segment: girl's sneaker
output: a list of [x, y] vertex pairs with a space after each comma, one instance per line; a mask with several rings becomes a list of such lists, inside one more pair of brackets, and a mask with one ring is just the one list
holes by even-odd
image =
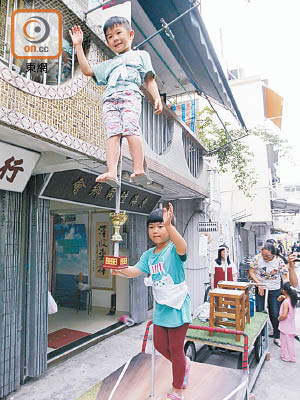
[[189, 371], [190, 371], [191, 362], [189, 358], [189, 357], [186, 356], [186, 366], [185, 375], [183, 383], [181, 387], [182, 389], [186, 389], [186, 388], [188, 384]]

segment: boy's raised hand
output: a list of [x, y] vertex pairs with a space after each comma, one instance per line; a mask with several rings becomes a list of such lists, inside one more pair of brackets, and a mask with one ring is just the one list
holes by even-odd
[[171, 225], [171, 223], [173, 215], [173, 207], [171, 203], [168, 203], [168, 210], [167, 208], [163, 208], [163, 220], [164, 224], [166, 227]]
[[83, 39], [83, 33], [80, 27], [81, 26], [73, 26], [69, 32], [71, 38], [73, 43], [74, 47], [77, 45], [82, 45]]

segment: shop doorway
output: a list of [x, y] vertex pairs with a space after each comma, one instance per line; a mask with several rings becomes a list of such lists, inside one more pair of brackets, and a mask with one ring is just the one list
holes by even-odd
[[[123, 313], [128, 313], [127, 308], [116, 311], [117, 301], [117, 286], [109, 271], [101, 270], [101, 263], [104, 255], [110, 252], [110, 230], [109, 211], [103, 212], [96, 212], [88, 210], [71, 210], [63, 211], [51, 210], [51, 247], [49, 277], [49, 289], [58, 306], [58, 312], [48, 316], [48, 359], [51, 353], [59, 354], [88, 340], [120, 325], [117, 320]], [[129, 294], [121, 293], [121, 298]]]

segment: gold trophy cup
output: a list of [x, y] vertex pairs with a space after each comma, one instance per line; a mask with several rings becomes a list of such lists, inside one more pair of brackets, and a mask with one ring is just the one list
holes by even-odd
[[128, 217], [125, 212], [115, 213], [117, 212], [113, 212], [109, 214], [109, 215], [112, 221], [112, 224], [114, 229], [114, 233], [112, 236], [112, 241], [116, 242], [120, 242], [122, 241], [122, 237], [120, 233], [120, 227], [126, 222]]
[[[112, 224], [114, 229], [114, 233], [112, 236], [112, 241], [116, 242], [120, 242], [122, 241], [122, 237], [120, 234], [120, 227], [126, 222], [128, 217], [125, 212], [115, 213], [117, 212], [113, 212], [109, 214], [109, 215], [112, 221]], [[105, 269], [121, 269], [128, 268], [128, 257], [126, 256], [105, 256], [104, 259], [104, 264], [102, 267]]]

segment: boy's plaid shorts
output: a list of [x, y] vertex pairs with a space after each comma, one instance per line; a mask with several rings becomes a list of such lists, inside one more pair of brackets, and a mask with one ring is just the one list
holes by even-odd
[[106, 138], [108, 139], [113, 136], [119, 135], [123, 136], [134, 135], [140, 135], [141, 133], [139, 122], [141, 110], [141, 95], [137, 91], [126, 91], [116, 92], [105, 100], [103, 104], [103, 118], [106, 131]]

